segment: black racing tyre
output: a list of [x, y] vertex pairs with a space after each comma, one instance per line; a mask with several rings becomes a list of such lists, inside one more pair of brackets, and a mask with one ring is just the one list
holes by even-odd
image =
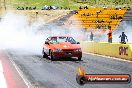
[[53, 62], [55, 60], [55, 56], [54, 58], [52, 51], [50, 51], [50, 58]]
[[44, 51], [43, 58], [47, 58], [47, 55]]
[[43, 54], [43, 58], [47, 58], [47, 54], [44, 52], [44, 48], [42, 52]]
[[81, 61], [82, 56], [80, 56], [79, 58], [78, 56], [78, 60]]

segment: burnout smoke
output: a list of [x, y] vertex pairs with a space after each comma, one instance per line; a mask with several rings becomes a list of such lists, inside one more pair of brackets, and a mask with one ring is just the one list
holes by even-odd
[[[43, 44], [46, 38], [50, 36], [57, 36], [61, 35], [66, 36], [64, 35], [69, 35], [73, 37], [78, 41], [86, 40], [89, 41], [90, 32], [86, 32], [85, 30], [81, 29], [74, 28], [74, 25], [61, 25], [61, 26], [56, 23], [44, 24], [44, 22], [40, 20], [38, 20], [30, 25], [29, 24], [26, 16], [24, 15], [20, 15], [9, 12], [7, 14], [3, 16], [0, 22], [0, 48], [3, 49], [15, 49], [24, 50], [38, 54], [41, 54]], [[131, 37], [132, 33], [132, 22], [122, 22], [118, 28], [118, 29], [113, 32], [113, 42], [118, 42], [120, 41], [119, 36], [123, 30], [125, 33], [128, 37], [129, 43], [131, 43], [132, 41]], [[99, 41], [107, 41], [107, 34], [103, 34], [96, 39]]]
[[11, 48], [15, 49], [26, 50], [38, 52], [38, 49], [42, 48], [42, 44], [44, 40], [43, 39], [43, 35], [41, 34], [37, 34], [37, 32], [36, 31], [41, 24], [39, 22], [33, 23], [33, 24], [29, 26], [28, 23], [26, 16], [22, 15], [19, 15], [11, 13], [7, 13], [6, 15], [2, 17], [2, 19], [0, 23], [0, 48], [3, 49], [13, 49]]
[[26, 16], [24, 15], [20, 15], [9, 12], [4, 16], [2, 18], [0, 24], [0, 48], [3, 49], [14, 49], [25, 50], [33, 53], [40, 54], [41, 54], [42, 50], [42, 47], [44, 42], [47, 37], [52, 36], [57, 36], [61, 35], [66, 36], [64, 35], [69, 35], [73, 37], [77, 40], [79, 41], [83, 40], [86, 36], [85, 37], [86, 32], [80, 29], [76, 29], [72, 27], [75, 25], [66, 26], [64, 25], [60, 26], [56, 23], [45, 24], [40, 20], [38, 20], [30, 25], [29, 24]]
[[121, 32], [125, 32], [126, 36], [127, 34], [128, 39], [128, 43], [132, 43], [132, 37], [131, 39], [132, 35], [132, 21], [122, 21], [117, 29], [117, 30], [114, 31], [113, 36], [113, 41], [116, 42], [120, 42], [120, 38], [118, 37], [123, 33]]
[[[116, 27], [118, 28], [113, 31], [113, 36], [112, 41], [114, 42], [118, 42], [118, 43], [122, 40], [118, 37], [123, 33], [121, 32], [125, 32], [126, 36], [127, 34], [128, 42], [127, 41], [126, 39], [127, 44], [128, 43], [131, 43], [132, 43], [132, 37], [131, 39], [132, 35], [132, 21], [122, 21], [118, 27]], [[107, 34], [108, 32], [105, 33], [100, 35], [99, 40], [104, 42], [108, 42], [108, 38]]]

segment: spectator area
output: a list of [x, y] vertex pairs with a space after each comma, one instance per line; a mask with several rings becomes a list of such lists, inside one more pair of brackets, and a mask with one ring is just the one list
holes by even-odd
[[27, 22], [28, 20], [29, 24], [34, 23], [36, 21], [41, 20], [41, 22], [45, 23], [43, 24], [49, 23], [61, 17], [63, 17], [63, 16], [68, 14], [70, 12], [66, 10], [51, 10], [53, 11], [47, 10], [12, 10], [14, 13], [23, 15], [27, 17]]
[[104, 30], [108, 28], [108, 26], [111, 26], [114, 31], [116, 28], [122, 20], [124, 16], [125, 12], [126, 14], [126, 9], [122, 9], [108, 8], [89, 8], [87, 9], [80, 9], [73, 14], [67, 22], [68, 24], [73, 25], [76, 27], [81, 27], [87, 29], [87, 30], [92, 29], [104, 29]]

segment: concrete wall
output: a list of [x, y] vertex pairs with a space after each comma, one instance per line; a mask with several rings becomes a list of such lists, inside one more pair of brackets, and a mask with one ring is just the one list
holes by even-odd
[[98, 42], [100, 43], [93, 42], [83, 41], [82, 43], [81, 41], [81, 46], [83, 51], [86, 52], [91, 53], [104, 55], [109, 56], [120, 58], [128, 60], [132, 60], [132, 44], [124, 44], [116, 43], [112, 43]]

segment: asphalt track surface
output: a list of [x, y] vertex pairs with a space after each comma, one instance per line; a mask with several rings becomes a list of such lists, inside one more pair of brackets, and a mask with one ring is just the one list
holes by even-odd
[[[1, 68], [2, 70], [0, 72], [1, 72], [0, 79], [1, 80], [0, 83], [0, 88], [28, 88], [28, 87], [25, 83], [16, 69], [10, 59], [11, 58], [7, 58], [9, 57], [4, 53], [6, 52], [0, 51], [0, 63], [1, 61], [0, 65], [1, 63]], [[3, 72], [3, 76], [2, 78], [2, 74]]]
[[[75, 59], [71, 59], [69, 58], [61, 60], [56, 61], [52, 61], [48, 59], [44, 58], [40, 55], [30, 53], [30, 52], [19, 50], [6, 50], [4, 51], [8, 58], [10, 58], [10, 60], [14, 62], [24, 76], [23, 77], [26, 81], [28, 86], [29, 86], [32, 88], [132, 88], [132, 82], [128, 84], [87, 84], [83, 86], [80, 86], [76, 81], [76, 76], [77, 70], [80, 65], [85, 69], [88, 74], [130, 74], [132, 77], [132, 62], [123, 61], [99, 56], [87, 54], [83, 54], [83, 56], [82, 61], [78, 61]], [[20, 88], [26, 88], [24, 87], [17, 87]]]

